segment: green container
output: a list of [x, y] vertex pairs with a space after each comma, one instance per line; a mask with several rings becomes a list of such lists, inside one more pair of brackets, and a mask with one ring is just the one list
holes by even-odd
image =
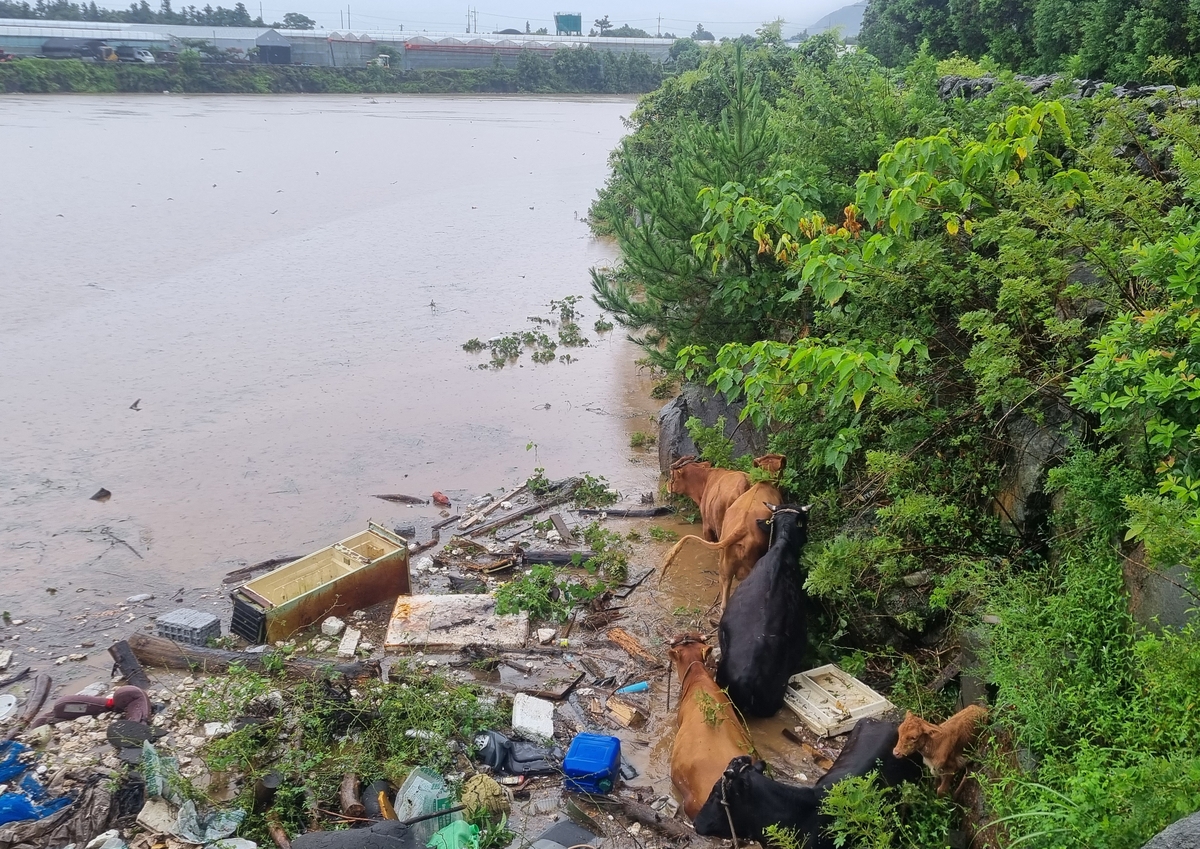
[[[417, 768], [410, 773], [397, 793], [394, 806], [398, 819], [402, 821], [448, 809], [453, 806], [453, 797], [449, 786], [441, 776], [425, 768]], [[425, 820], [411, 826], [417, 846], [423, 846], [438, 831], [462, 819], [461, 813], [455, 812]]]

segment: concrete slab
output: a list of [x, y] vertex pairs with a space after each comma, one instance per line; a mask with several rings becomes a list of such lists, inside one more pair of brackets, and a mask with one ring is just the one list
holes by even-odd
[[529, 636], [529, 613], [500, 616], [495, 613], [495, 598], [486, 594], [464, 595], [424, 595], [398, 596], [385, 638], [385, 648], [390, 650], [457, 651], [468, 645], [474, 644], [503, 649], [518, 649], [524, 647]]

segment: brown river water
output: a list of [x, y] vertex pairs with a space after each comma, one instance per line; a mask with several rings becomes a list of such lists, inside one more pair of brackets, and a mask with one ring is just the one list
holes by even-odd
[[[581, 219], [607, 173], [607, 157], [623, 133], [631, 100], [360, 96], [200, 96], [0, 97], [0, 275], [0, 538], [4, 609], [23, 621], [17, 661], [62, 654], [95, 640], [89, 664], [104, 665], [107, 641], [182, 603], [216, 610], [228, 624], [220, 577], [242, 564], [315, 550], [377, 521], [417, 525], [424, 540], [437, 508], [397, 506], [372, 498], [373, 493], [446, 494], [456, 501], [518, 485], [540, 464], [552, 479], [590, 470], [632, 497], [657, 486], [656, 458], [629, 449], [629, 434], [650, 428], [655, 402], [622, 333], [593, 333], [597, 309], [583, 301], [589, 347], [572, 351], [578, 362], [479, 370], [484, 354], [466, 354], [461, 343], [528, 327], [527, 316], [546, 314], [549, 300], [588, 293], [588, 268], [616, 260], [614, 245], [594, 239]], [[149, 604], [123, 604], [138, 592], [157, 595]], [[88, 499], [102, 486], [113, 493], [105, 504]]]

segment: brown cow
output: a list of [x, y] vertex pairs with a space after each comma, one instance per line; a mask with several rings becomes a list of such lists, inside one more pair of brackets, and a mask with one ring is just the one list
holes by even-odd
[[987, 708], [972, 703], [938, 726], [909, 712], [899, 727], [898, 740], [893, 752], [896, 757], [905, 757], [915, 752], [919, 753], [934, 775], [940, 777], [937, 793], [941, 797], [948, 789], [955, 774], [967, 766], [964, 750], [977, 739], [981, 724], [987, 721]]
[[682, 494], [692, 499], [699, 506], [703, 538], [714, 542], [719, 540], [726, 509], [751, 486], [747, 473], [736, 470], [714, 468], [710, 462], [696, 461], [694, 455], [681, 458], [671, 466], [668, 490], [673, 494]]
[[685, 634], [672, 641], [669, 656], [680, 685], [675, 736], [671, 756], [671, 780], [682, 799], [684, 811], [690, 819], [696, 816], [731, 760], [752, 751], [750, 738], [727, 695], [717, 687], [705, 664], [710, 649], [700, 634]]
[[769, 533], [759, 525], [759, 520], [768, 520], [772, 514], [769, 504], [779, 505], [783, 502], [782, 494], [776, 486], [768, 483], [758, 483], [751, 487], [734, 501], [726, 511], [722, 527], [723, 531], [719, 542], [710, 542], [695, 536], [684, 536], [667, 554], [662, 567], [661, 577], [665, 574], [682, 547], [690, 540], [719, 552], [720, 609], [723, 611], [730, 595], [734, 578], [744, 579], [769, 547]]
[[[736, 470], [715, 468], [708, 461], [697, 461], [692, 454], [678, 459], [669, 469], [668, 492], [689, 496], [698, 505], [700, 510], [703, 539], [713, 542], [720, 540], [723, 524], [723, 518], [729, 506], [752, 485], [746, 473]], [[783, 455], [771, 453], [754, 459], [753, 465], [769, 474], [776, 481], [786, 465], [786, 459]]]

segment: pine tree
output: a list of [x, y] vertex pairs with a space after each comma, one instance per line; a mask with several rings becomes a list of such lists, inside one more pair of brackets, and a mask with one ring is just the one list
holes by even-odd
[[626, 149], [616, 159], [631, 208], [611, 222], [625, 263], [615, 272], [593, 271], [593, 300], [630, 331], [652, 360], [662, 365], [672, 364], [679, 347], [690, 344], [714, 345], [724, 341], [761, 338], [764, 325], [777, 305], [760, 290], [763, 282], [755, 256], [740, 257], [717, 270], [694, 254], [689, 240], [702, 229], [705, 212], [698, 195], [704, 186], [719, 188], [730, 182], [751, 184], [757, 176], [769, 172], [771, 161], [779, 149], [779, 139], [772, 128], [758, 81], [747, 81], [741, 47], [735, 50], [731, 84], [722, 77], [721, 84], [727, 103], [715, 125], [698, 122], [683, 137], [668, 164], [649, 160]]

